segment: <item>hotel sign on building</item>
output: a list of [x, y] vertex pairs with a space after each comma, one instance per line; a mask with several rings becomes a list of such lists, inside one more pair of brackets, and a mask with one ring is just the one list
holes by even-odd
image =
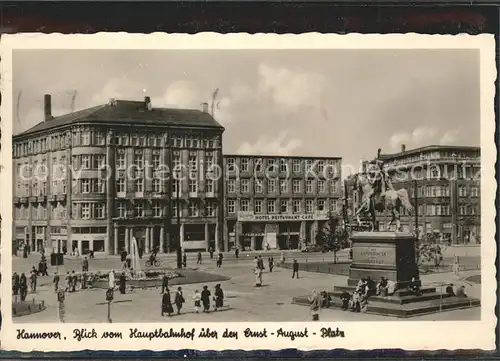
[[238, 212], [238, 221], [243, 222], [261, 222], [300, 221], [328, 220], [328, 213], [319, 213], [319, 212], [307, 214], [256, 214], [252, 212]]

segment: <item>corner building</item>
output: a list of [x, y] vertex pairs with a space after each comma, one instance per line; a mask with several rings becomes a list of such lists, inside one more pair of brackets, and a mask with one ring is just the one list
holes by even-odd
[[[392, 183], [395, 189], [407, 189], [412, 204], [417, 207], [419, 234], [434, 234], [441, 242], [456, 244], [480, 243], [481, 225], [480, 174], [481, 161], [479, 147], [433, 145], [407, 150], [403, 144], [400, 152], [392, 154], [382, 154], [381, 157], [384, 161], [384, 166], [391, 178]], [[401, 215], [401, 223], [403, 227], [408, 229], [410, 222], [415, 225], [415, 216], [410, 220], [408, 215], [404, 211]], [[359, 205], [360, 195], [355, 190], [352, 194], [352, 214]], [[383, 230], [386, 219], [380, 213], [376, 218]], [[369, 162], [364, 162], [365, 170], [369, 167]], [[352, 187], [352, 181], [347, 185]]]
[[[28, 130], [13, 137], [13, 215], [13, 251], [21, 244], [28, 244], [33, 251], [42, 248], [59, 251], [65, 246], [69, 252], [76, 248], [82, 255], [91, 250], [108, 254], [117, 254], [123, 249], [129, 251], [132, 237], [136, 238], [139, 246], [147, 253], [157, 246], [162, 253], [177, 249], [177, 233], [180, 227], [180, 243], [185, 250], [206, 249], [210, 246], [222, 249], [219, 233], [223, 226], [223, 179], [207, 179], [206, 172], [214, 164], [222, 168], [222, 135], [225, 129], [208, 113], [208, 104], [203, 104], [201, 110], [154, 108], [148, 96], [142, 101], [112, 100], [108, 103], [57, 117], [51, 115], [51, 95], [45, 95], [45, 120]], [[179, 171], [182, 177], [174, 181], [170, 175], [169, 170]], [[177, 209], [180, 209], [180, 224], [177, 224]]]
[[224, 155], [224, 165], [226, 182], [225, 187], [226, 204], [225, 208], [224, 239], [228, 249], [237, 248], [242, 250], [281, 249], [300, 249], [305, 243], [314, 244], [317, 231], [327, 222], [330, 214], [336, 216], [340, 215], [342, 193], [341, 180], [341, 158], [288, 157], [247, 155]]

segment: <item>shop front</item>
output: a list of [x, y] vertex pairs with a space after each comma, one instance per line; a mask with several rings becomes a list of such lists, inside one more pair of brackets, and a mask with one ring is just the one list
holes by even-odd
[[242, 250], [274, 250], [279, 249], [286, 250], [301, 249], [306, 243], [315, 243], [315, 233], [318, 229], [318, 222], [323, 222], [328, 219], [328, 215], [324, 213], [298, 214], [283, 214], [273, 215], [269, 214], [263, 215], [250, 212], [240, 212], [234, 228], [234, 232], [230, 232], [229, 236], [235, 239], [236, 246]]

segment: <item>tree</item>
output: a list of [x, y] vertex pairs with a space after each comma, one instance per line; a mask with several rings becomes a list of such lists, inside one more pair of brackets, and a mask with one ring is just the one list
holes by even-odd
[[432, 263], [437, 268], [441, 263], [443, 259], [441, 245], [437, 241], [437, 236], [433, 233], [427, 233], [418, 239], [415, 245], [416, 249], [416, 255], [417, 265], [420, 266], [426, 263]]
[[346, 239], [344, 230], [339, 226], [339, 218], [330, 215], [329, 219], [323, 227], [319, 229], [316, 235], [316, 243], [326, 249], [334, 251], [334, 263], [336, 263], [336, 253], [342, 248], [344, 244]]

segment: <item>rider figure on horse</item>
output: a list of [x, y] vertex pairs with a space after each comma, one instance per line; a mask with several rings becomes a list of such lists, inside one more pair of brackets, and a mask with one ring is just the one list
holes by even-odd
[[376, 158], [370, 162], [368, 172], [368, 179], [372, 186], [373, 192], [371, 198], [378, 194], [383, 196], [388, 189], [392, 189], [392, 185], [388, 174], [386, 169], [383, 168], [385, 163], [381, 157], [381, 150], [379, 147]]

